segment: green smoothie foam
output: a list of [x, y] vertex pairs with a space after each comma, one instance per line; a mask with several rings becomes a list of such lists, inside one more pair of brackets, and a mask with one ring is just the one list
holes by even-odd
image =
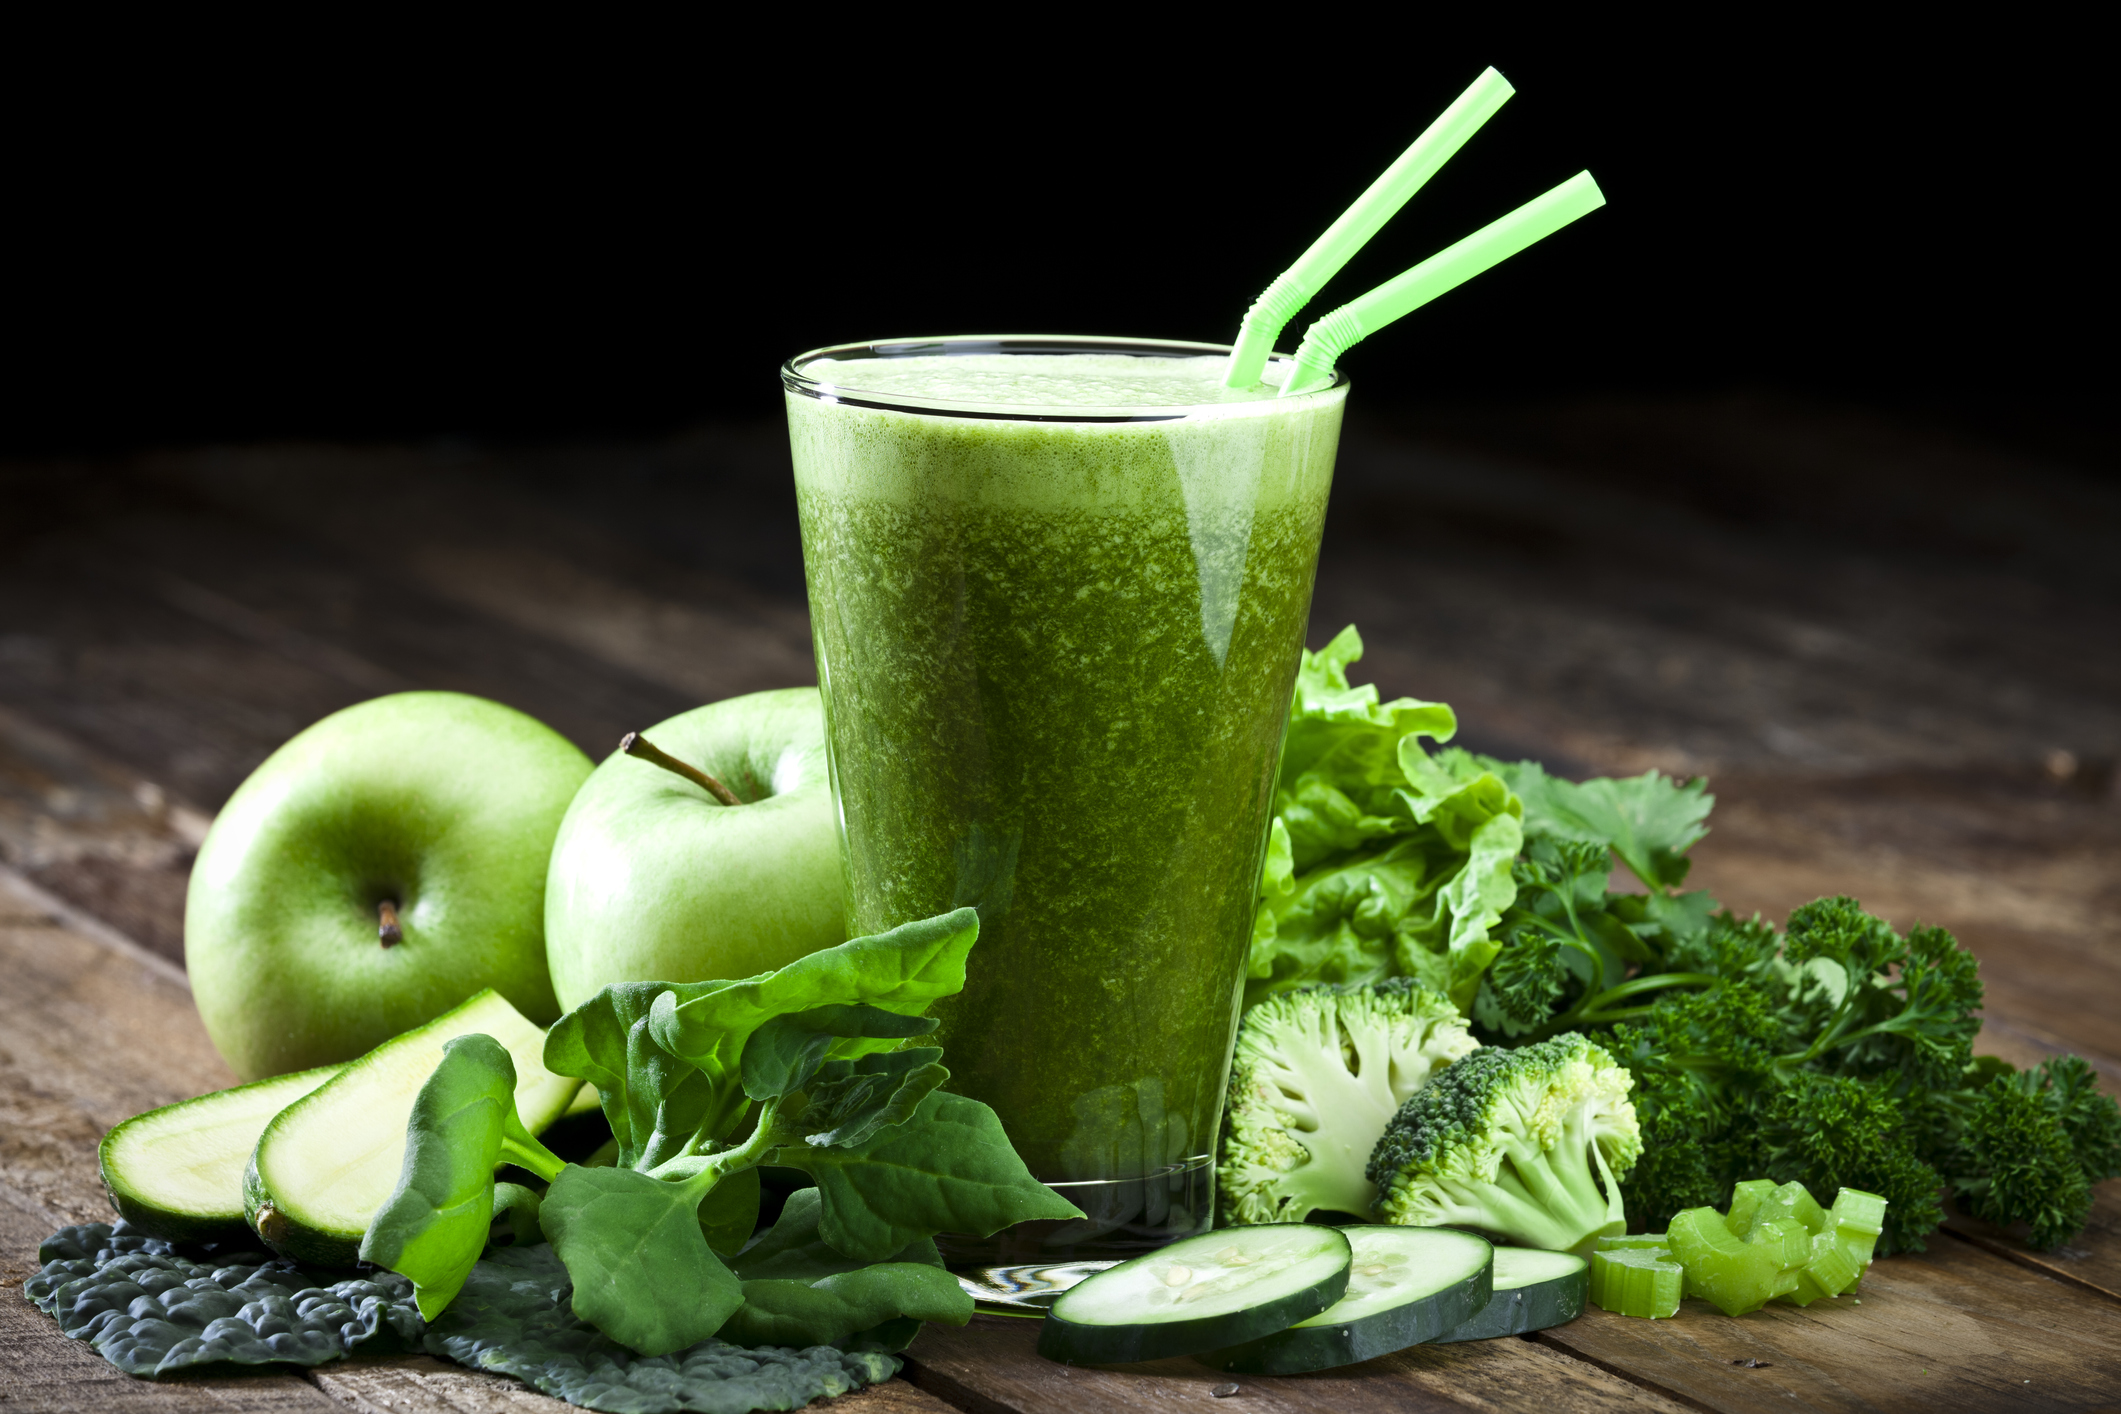
[[[1280, 741], [1306, 621], [1345, 388], [1275, 400], [1275, 388], [1222, 389], [1220, 358], [971, 354], [806, 363], [800, 371], [830, 389], [787, 396], [814, 632], [846, 861], [850, 931], [859, 936], [971, 902], [983, 916], [966, 991], [936, 1007], [954, 1089], [992, 1104], [1032, 1171], [1045, 1180], [1132, 1179], [1213, 1151]], [[1071, 409], [1134, 409], [1149, 421], [1039, 421], [858, 405], [841, 399], [983, 407], [1064, 419]]]

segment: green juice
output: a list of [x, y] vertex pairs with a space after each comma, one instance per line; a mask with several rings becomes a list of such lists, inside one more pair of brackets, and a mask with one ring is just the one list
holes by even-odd
[[[936, 353], [795, 361], [787, 400], [805, 560], [853, 934], [863, 935], [971, 903], [983, 922], [964, 993], [937, 1006], [951, 1089], [991, 1104], [1034, 1174], [1049, 1182], [1122, 1181], [1191, 1170], [1199, 1181], [1168, 1219], [1186, 1231], [1207, 1221], [1205, 1160], [1215, 1146], [1280, 744], [1308, 612], [1345, 387], [1277, 400], [1274, 387], [1221, 389], [1221, 358], [1094, 353]], [[1164, 1202], [1120, 1197], [1102, 1229], [1154, 1227]]]

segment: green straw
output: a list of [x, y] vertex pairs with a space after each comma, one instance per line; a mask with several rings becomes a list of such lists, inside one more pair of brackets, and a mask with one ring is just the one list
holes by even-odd
[[1391, 280], [1320, 318], [1309, 327], [1295, 355], [1295, 366], [1279, 395], [1285, 397], [1331, 376], [1339, 358], [1355, 343], [1601, 206], [1606, 201], [1587, 170]]
[[1257, 384], [1275, 343], [1286, 325], [1319, 291], [1514, 93], [1513, 87], [1491, 66], [1333, 223], [1293, 265], [1268, 285], [1245, 315], [1226, 373], [1225, 385], [1242, 389]]

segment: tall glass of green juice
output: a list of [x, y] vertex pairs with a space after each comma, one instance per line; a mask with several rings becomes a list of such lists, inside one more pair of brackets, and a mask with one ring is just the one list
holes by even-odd
[[1155, 341], [1014, 337], [913, 340], [824, 349], [792, 359], [783, 371], [816, 654], [824, 700], [852, 933], [861, 936], [970, 903], [982, 918], [964, 993], [937, 1006], [951, 1089], [991, 1104], [1032, 1172], [1078, 1203], [1086, 1221], [1018, 1228], [985, 1243], [948, 1239], [954, 1265], [1122, 1258], [1203, 1229], [1212, 1218], [1213, 1161], [1281, 741], [1305, 630], [1346, 385], [1278, 398], [1281, 360], [1251, 389], [1222, 387], [1225, 349]]

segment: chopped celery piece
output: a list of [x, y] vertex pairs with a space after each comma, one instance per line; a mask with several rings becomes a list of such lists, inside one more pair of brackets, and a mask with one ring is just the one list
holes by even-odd
[[1727, 1225], [1732, 1233], [1742, 1240], [1749, 1236], [1754, 1219], [1762, 1203], [1774, 1192], [1776, 1186], [1770, 1178], [1735, 1183], [1726, 1219]]
[[1750, 1239], [1741, 1239], [1712, 1207], [1685, 1210], [1673, 1218], [1669, 1230], [1673, 1253], [1684, 1266], [1686, 1292], [1707, 1298], [1728, 1316], [1754, 1311], [1776, 1296], [1797, 1288], [1798, 1274], [1810, 1258], [1809, 1236], [1799, 1223], [1778, 1218], [1753, 1223]]
[[[1829, 1216], [1830, 1224], [1855, 1261], [1857, 1281], [1870, 1265], [1888, 1202], [1883, 1196], [1845, 1187], [1839, 1190]], [[1852, 1280], [1844, 1290], [1851, 1289], [1856, 1282]]]
[[1674, 1316], [1679, 1309], [1683, 1287], [1683, 1269], [1664, 1248], [1624, 1247], [1594, 1251], [1591, 1259], [1590, 1300], [1604, 1310], [1625, 1316], [1656, 1319]]
[[1810, 1236], [1810, 1259], [1799, 1273], [1795, 1289], [1780, 1296], [1778, 1300], [1802, 1307], [1808, 1306], [1817, 1300], [1835, 1296], [1855, 1285], [1859, 1272], [1854, 1258], [1835, 1231], [1828, 1230]]
[[1670, 1249], [1669, 1235], [1665, 1233], [1603, 1236], [1596, 1239], [1595, 1251], [1640, 1250]]
[[1779, 1186], [1763, 1201], [1754, 1221], [1773, 1219], [1794, 1220], [1802, 1225], [1808, 1235], [1815, 1235], [1826, 1231], [1827, 1215], [1803, 1184], [1793, 1181]]

